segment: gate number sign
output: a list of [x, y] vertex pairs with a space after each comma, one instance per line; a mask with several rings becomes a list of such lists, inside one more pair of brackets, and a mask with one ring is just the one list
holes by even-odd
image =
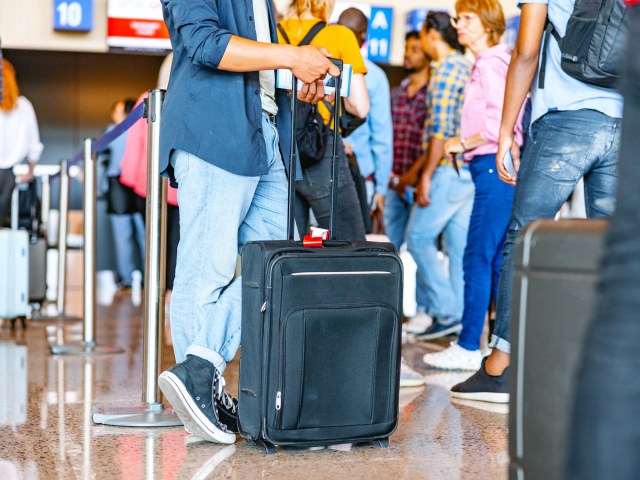
[[93, 26], [93, 0], [54, 0], [54, 29], [66, 31], [90, 31]]

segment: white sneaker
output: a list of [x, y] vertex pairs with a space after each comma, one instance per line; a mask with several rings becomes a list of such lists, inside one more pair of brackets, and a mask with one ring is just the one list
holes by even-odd
[[424, 363], [434, 368], [448, 370], [476, 371], [480, 369], [481, 363], [483, 356], [480, 350], [471, 351], [459, 346], [456, 342], [451, 342], [450, 347], [440, 352], [435, 353], [425, 354], [423, 358]]
[[411, 317], [409, 321], [403, 324], [403, 332], [406, 332], [410, 334], [415, 334], [420, 333], [426, 330], [434, 322], [431, 316], [423, 312], [418, 312], [415, 316]]
[[419, 373], [409, 367], [404, 358], [401, 358], [400, 383], [400, 387], [416, 387], [424, 385], [425, 381], [423, 376]]

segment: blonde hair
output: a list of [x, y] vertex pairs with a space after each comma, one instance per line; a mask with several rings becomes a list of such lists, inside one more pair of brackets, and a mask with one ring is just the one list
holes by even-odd
[[11, 111], [15, 106], [19, 96], [19, 89], [17, 84], [15, 68], [8, 60], [4, 59], [2, 61], [2, 70], [3, 92], [2, 101], [0, 104], [0, 109], [7, 111]]
[[489, 34], [489, 43], [493, 46], [498, 45], [506, 27], [504, 13], [501, 5], [498, 0], [457, 0], [455, 7], [457, 13], [466, 12], [475, 13], [480, 19], [482, 24]]
[[290, 9], [293, 15], [299, 17], [304, 13], [308, 11], [314, 17], [318, 18], [324, 22], [328, 22], [329, 11], [328, 6], [328, 0], [291, 0]]

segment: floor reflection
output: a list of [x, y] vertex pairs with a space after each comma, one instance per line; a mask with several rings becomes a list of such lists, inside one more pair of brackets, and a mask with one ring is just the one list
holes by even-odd
[[[448, 389], [471, 374], [430, 371], [420, 362], [424, 353], [445, 347], [444, 343], [407, 343], [402, 352], [410, 365], [425, 376], [426, 386], [402, 389], [400, 396], [400, 423], [387, 448], [365, 445], [342, 445], [319, 449], [280, 449], [279, 454], [269, 456], [259, 447], [240, 440], [234, 446], [221, 446], [200, 441], [180, 428], [125, 428], [93, 424], [92, 413], [97, 405], [123, 406], [141, 404], [142, 380], [142, 307], [134, 307], [128, 295], [115, 295], [112, 304], [98, 307], [98, 340], [125, 347], [125, 354], [94, 357], [52, 356], [48, 348], [51, 343], [63, 343], [80, 339], [82, 331], [79, 323], [51, 323], [31, 321], [27, 329], [11, 331], [7, 325], [0, 329], [0, 476], [1, 480], [64, 479], [186, 480], [191, 479], [340, 479], [344, 478], [391, 479], [506, 479], [508, 458], [505, 406], [487, 406], [478, 402], [451, 401]], [[237, 392], [238, 362], [233, 361], [225, 373], [230, 391]], [[169, 346], [164, 352], [164, 368], [174, 363]]]

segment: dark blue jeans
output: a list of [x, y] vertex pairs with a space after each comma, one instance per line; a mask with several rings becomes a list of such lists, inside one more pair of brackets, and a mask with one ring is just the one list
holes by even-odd
[[492, 297], [496, 299], [503, 256], [504, 243], [509, 223], [515, 188], [499, 180], [496, 169], [496, 155], [484, 155], [473, 158], [469, 166], [475, 189], [474, 200], [463, 261], [464, 279], [464, 308], [462, 320], [463, 328], [459, 338], [458, 344], [468, 350], [478, 350], [486, 313]]
[[622, 88], [625, 99], [620, 165], [620, 183], [617, 195], [617, 207], [607, 238], [596, 306], [592, 324], [588, 331], [574, 404], [573, 426], [569, 436], [569, 470], [566, 478], [580, 480], [612, 479], [619, 480], [634, 480], [640, 477], [640, 424], [639, 419], [640, 399], [640, 293], [640, 164], [638, 156], [640, 149], [640, 57], [637, 52], [637, 46], [640, 42], [640, 6], [630, 7], [628, 20], [629, 32]]
[[[329, 137], [329, 142], [324, 158], [316, 164], [303, 170], [303, 179], [295, 184], [297, 192], [295, 218], [301, 238], [309, 232], [309, 208], [311, 208], [321, 228], [329, 229], [331, 200], [331, 174], [333, 133]], [[338, 174], [338, 181], [335, 229], [335, 238], [341, 240], [365, 240], [365, 229], [359, 200], [355, 184], [349, 168], [341, 137], [339, 136], [337, 150]]]
[[524, 152], [518, 175], [511, 218], [505, 243], [503, 263], [498, 292], [496, 318], [491, 346], [510, 354], [510, 334], [513, 264], [513, 247], [520, 230], [530, 222], [540, 219], [552, 219], [573, 191], [580, 178], [584, 177], [587, 216], [591, 218], [606, 217], [613, 213], [615, 205], [615, 189], [618, 177], [617, 166], [621, 121], [593, 110], [549, 112], [532, 125], [530, 140]]

